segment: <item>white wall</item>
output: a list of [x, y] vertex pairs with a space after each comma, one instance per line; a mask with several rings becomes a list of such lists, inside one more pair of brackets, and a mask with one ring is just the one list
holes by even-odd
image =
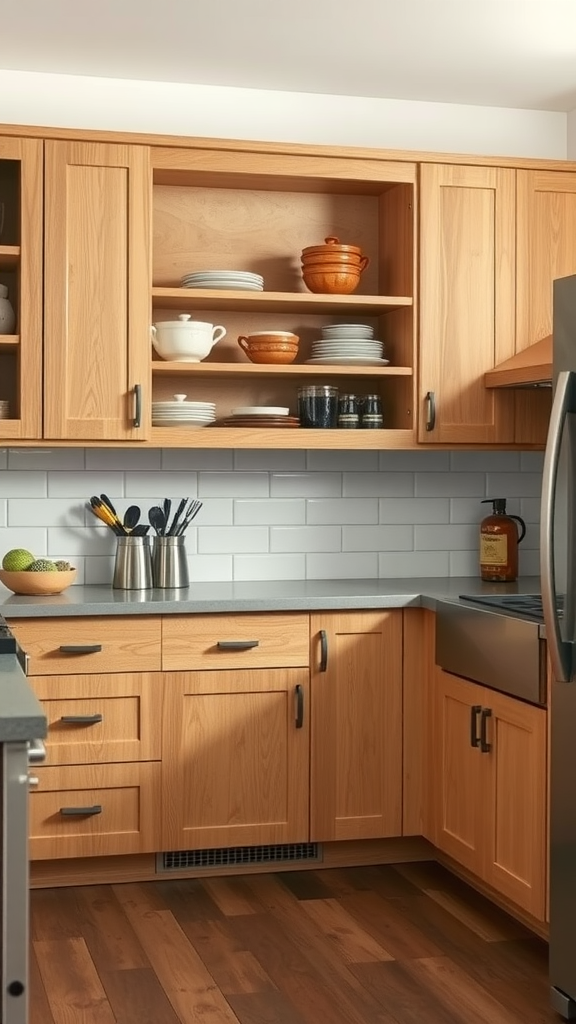
[[0, 70], [0, 123], [204, 136], [211, 137], [423, 150], [477, 154], [563, 159], [567, 157], [567, 117], [565, 113], [384, 99], [335, 96], [71, 76]]
[[568, 113], [567, 118], [567, 153], [568, 159], [576, 160], [576, 108]]

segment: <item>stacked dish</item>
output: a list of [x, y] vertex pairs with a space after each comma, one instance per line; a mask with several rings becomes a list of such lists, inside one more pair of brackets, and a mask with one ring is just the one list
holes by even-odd
[[184, 288], [261, 291], [263, 290], [263, 276], [254, 273], [245, 271], [220, 270], [216, 271], [193, 272], [182, 277], [181, 284]]
[[207, 426], [215, 421], [215, 403], [194, 401], [186, 402], [186, 395], [174, 395], [174, 401], [152, 402], [152, 426], [184, 426], [195, 429]]
[[312, 358], [308, 359], [307, 363], [317, 364], [383, 366], [389, 364], [389, 360], [383, 358], [384, 346], [382, 342], [373, 338], [373, 329], [369, 326], [353, 324], [341, 324], [322, 328], [322, 338], [312, 343]]
[[301, 426], [298, 417], [289, 416], [289, 408], [283, 407], [253, 406], [255, 407], [238, 407], [232, 410], [232, 415], [220, 421], [220, 426], [251, 427], [271, 427], [292, 428]]

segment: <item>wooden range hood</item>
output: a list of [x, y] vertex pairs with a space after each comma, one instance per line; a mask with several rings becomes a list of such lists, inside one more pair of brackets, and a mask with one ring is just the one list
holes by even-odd
[[552, 335], [548, 335], [486, 373], [483, 378], [486, 388], [498, 388], [502, 387], [515, 388], [545, 386], [552, 386]]

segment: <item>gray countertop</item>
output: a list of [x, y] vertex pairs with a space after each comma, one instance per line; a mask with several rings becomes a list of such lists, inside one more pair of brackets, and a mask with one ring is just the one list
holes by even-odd
[[62, 594], [50, 597], [16, 596], [4, 590], [0, 600], [0, 614], [7, 619], [99, 615], [217, 613], [370, 609], [414, 606], [435, 609], [437, 601], [455, 601], [462, 594], [540, 593], [540, 577], [524, 577], [515, 583], [495, 584], [468, 577], [452, 578], [301, 580], [207, 583], [198, 583], [181, 590], [122, 591], [106, 586], [73, 586]]
[[47, 720], [40, 703], [29, 686], [15, 654], [0, 654], [0, 743], [25, 741], [44, 738], [47, 732]]

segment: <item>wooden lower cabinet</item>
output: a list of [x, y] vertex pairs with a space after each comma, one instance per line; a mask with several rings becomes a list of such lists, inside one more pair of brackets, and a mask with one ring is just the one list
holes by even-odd
[[162, 833], [164, 850], [197, 849], [308, 841], [309, 801], [308, 797], [310, 712], [308, 667], [289, 669], [248, 669], [165, 673], [164, 682], [163, 773], [162, 782]]
[[312, 661], [311, 820], [310, 836], [313, 841], [352, 840], [400, 836], [402, 832], [402, 610], [321, 614], [311, 616]]
[[437, 668], [434, 683], [431, 759], [429, 769], [433, 777], [433, 841], [438, 848], [489, 885], [539, 920], [545, 920], [546, 894], [546, 774], [547, 720], [546, 711], [468, 681]]

